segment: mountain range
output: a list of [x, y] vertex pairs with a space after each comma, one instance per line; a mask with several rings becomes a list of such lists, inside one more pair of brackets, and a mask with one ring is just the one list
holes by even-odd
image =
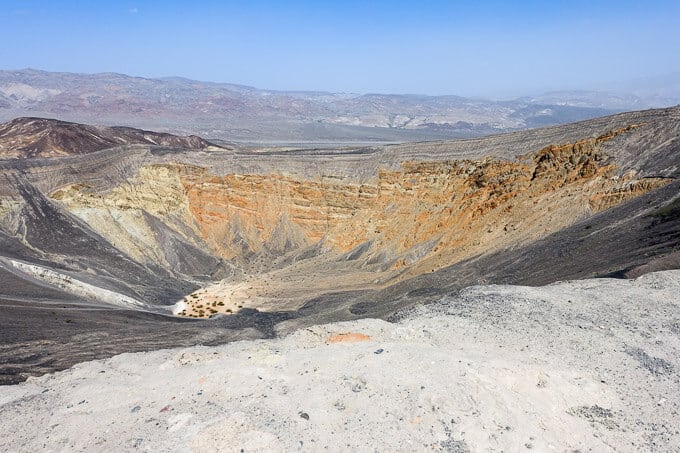
[[26, 69], [13, 71], [0, 71], [0, 119], [5, 121], [20, 117], [46, 117], [105, 126], [125, 126], [232, 141], [263, 143], [287, 143], [398, 142], [471, 137], [571, 122], [627, 110], [674, 105], [680, 102], [679, 75], [672, 75], [662, 79], [641, 81], [637, 85], [620, 86], [621, 91], [563, 91], [500, 101], [449, 96], [333, 93], [325, 92], [274, 91], [227, 83], [202, 82], [175, 77], [151, 79], [112, 73], [88, 74], [60, 73]]

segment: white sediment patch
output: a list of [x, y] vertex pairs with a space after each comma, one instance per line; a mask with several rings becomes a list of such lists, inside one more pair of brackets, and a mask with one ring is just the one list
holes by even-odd
[[38, 265], [25, 263], [20, 261], [9, 259], [9, 263], [16, 269], [51, 286], [53, 286], [80, 297], [120, 307], [145, 310], [152, 309], [156, 311], [165, 307], [151, 306], [143, 302], [122, 294], [86, 283], [71, 276]]
[[173, 315], [178, 315], [183, 311], [188, 308], [187, 304], [183, 301], [178, 302], [172, 306], [172, 311]]

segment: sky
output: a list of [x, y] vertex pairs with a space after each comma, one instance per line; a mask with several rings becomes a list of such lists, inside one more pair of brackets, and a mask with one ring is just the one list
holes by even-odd
[[34, 69], [82, 73], [115, 72], [144, 77], [178, 76], [205, 81], [237, 83], [266, 89], [331, 91], [335, 92], [447, 94], [501, 98], [564, 89], [606, 89], [610, 83], [680, 71], [680, 0], [612, 1], [551, 0], [537, 1], [323, 1], [174, 1], [28, 1], [0, 0], [0, 69]]

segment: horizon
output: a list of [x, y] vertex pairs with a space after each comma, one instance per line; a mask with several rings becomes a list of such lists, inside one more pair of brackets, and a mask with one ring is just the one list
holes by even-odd
[[670, 58], [680, 46], [680, 3], [655, 0], [642, 5], [632, 1], [571, 2], [559, 5], [527, 1], [512, 5], [497, 1], [455, 4], [436, 0], [425, 5], [380, 1], [365, 5], [358, 2], [319, 4], [308, 1], [288, 2], [284, 5], [269, 1], [243, 2], [204, 2], [197, 6], [178, 1], [165, 2], [161, 7], [148, 1], [85, 5], [78, 2], [10, 1], [0, 9], [10, 20], [0, 31], [2, 41], [22, 43], [0, 48], [0, 60], [7, 67], [87, 74], [111, 72], [146, 78], [183, 77], [191, 80], [242, 85], [267, 90], [367, 94], [396, 94], [443, 95], [503, 99], [557, 91], [615, 91], [608, 88], [619, 83], [680, 72], [680, 61]]
[[[515, 96], [490, 96], [476, 95], [466, 96], [454, 93], [431, 94], [414, 92], [354, 92], [319, 90], [282, 90], [231, 82], [232, 81], [194, 79], [187, 77], [175, 75], [164, 75], [150, 77], [113, 71], [94, 72], [53, 71], [32, 67], [22, 68], [0, 68], [0, 72], [26, 72], [30, 71], [57, 74], [66, 74], [84, 76], [113, 75], [159, 81], [170, 79], [181, 79], [192, 82], [223, 85], [234, 85], [259, 91], [285, 93], [305, 93], [336, 94], [360, 96], [378, 95], [383, 96], [411, 96], [434, 97], [458, 97], [496, 102], [512, 101], [526, 97], [567, 93], [600, 93], [618, 95], [631, 94], [621, 90], [614, 89], [580, 88], [569, 88], [527, 93], [520, 93]], [[621, 84], [640, 80], [667, 77], [680, 77], [680, 71], [661, 74], [655, 74], [651, 76], [614, 82]]]

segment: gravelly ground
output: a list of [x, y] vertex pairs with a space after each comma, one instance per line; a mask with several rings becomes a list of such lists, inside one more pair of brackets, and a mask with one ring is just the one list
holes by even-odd
[[217, 347], [195, 347], [116, 356], [110, 359], [79, 364], [69, 370], [0, 389], [0, 451], [91, 451], [95, 450], [232, 451], [292, 450], [315, 451], [431, 450], [448, 451], [676, 451], [680, 449], [680, 361], [680, 270], [648, 274], [636, 280], [581, 280], [542, 287], [474, 286], [432, 305], [401, 313], [395, 323], [372, 319], [316, 326], [273, 340], [241, 341]]

